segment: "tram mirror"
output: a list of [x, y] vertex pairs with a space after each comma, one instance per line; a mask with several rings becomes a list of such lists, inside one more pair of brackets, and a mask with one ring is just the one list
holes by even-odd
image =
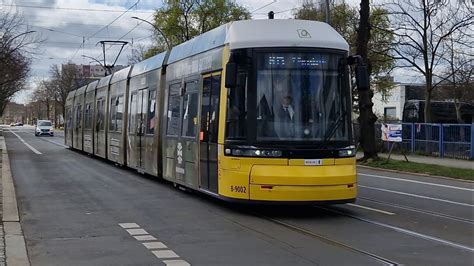
[[356, 81], [357, 89], [360, 91], [364, 91], [369, 90], [370, 86], [369, 82], [368, 71], [367, 66], [363, 65], [360, 65], [356, 67]]
[[225, 87], [230, 88], [235, 88], [237, 84], [237, 64], [233, 62], [228, 62], [226, 65], [225, 83]]

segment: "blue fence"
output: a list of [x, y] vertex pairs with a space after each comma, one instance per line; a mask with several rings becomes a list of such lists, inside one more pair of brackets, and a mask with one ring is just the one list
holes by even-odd
[[[401, 149], [413, 153], [433, 156], [460, 159], [474, 160], [474, 124], [440, 124], [418, 123], [402, 123], [402, 129], [403, 141], [401, 146], [395, 148], [399, 150]], [[376, 132], [377, 146], [382, 153], [388, 151], [388, 144], [381, 141], [381, 133], [380, 124], [376, 124], [375, 127]], [[356, 140], [358, 140], [359, 129], [358, 124], [354, 124]]]

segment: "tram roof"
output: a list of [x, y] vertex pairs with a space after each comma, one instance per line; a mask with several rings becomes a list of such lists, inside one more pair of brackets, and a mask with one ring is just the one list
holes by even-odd
[[96, 80], [97, 81], [94, 81], [88, 84], [87, 86], [86, 93], [90, 91], [92, 91], [96, 89], [97, 85], [100, 82]]
[[87, 87], [87, 85], [85, 85], [81, 87], [76, 90], [75, 96], [79, 96], [83, 94], [84, 94], [85, 91]]
[[110, 83], [111, 84], [115, 83], [119, 81], [125, 80], [127, 79], [129, 74], [132, 67], [133, 66], [129, 66], [127, 67], [122, 69], [114, 73], [113, 74]]
[[130, 77], [133, 77], [162, 67], [164, 60], [166, 56], [167, 52], [166, 51], [161, 53], [135, 64], [130, 74]]
[[112, 76], [113, 75], [109, 75], [107, 76], [106, 76], [100, 79], [98, 84], [97, 88], [102, 88], [100, 87], [108, 86], [111, 78]]
[[321, 22], [305, 20], [271, 19], [265, 20], [247, 20], [231, 22], [204, 33], [192, 39], [172, 48], [168, 61], [169, 64], [191, 56], [197, 54], [207, 51], [228, 43], [231, 49], [267, 47], [307, 47], [336, 49], [348, 51], [349, 46], [342, 36], [338, 33], [328, 24]]

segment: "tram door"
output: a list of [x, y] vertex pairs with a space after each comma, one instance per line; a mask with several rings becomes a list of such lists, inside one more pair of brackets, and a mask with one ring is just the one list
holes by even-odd
[[219, 98], [220, 96], [221, 72], [203, 76], [203, 85], [201, 103], [201, 127], [199, 136], [200, 140], [200, 187], [213, 192], [217, 192], [218, 182], [218, 167], [217, 163], [218, 155], [217, 153], [218, 147], [217, 143], [218, 139]]

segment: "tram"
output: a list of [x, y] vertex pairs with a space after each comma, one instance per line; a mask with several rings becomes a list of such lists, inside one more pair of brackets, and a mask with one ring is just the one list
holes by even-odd
[[69, 93], [65, 107], [66, 113], [65, 144], [70, 147], [169, 181], [178, 185], [226, 200], [260, 202], [311, 202], [340, 203], [353, 202], [357, 195], [355, 153], [351, 120], [352, 107], [349, 71], [349, 45], [331, 26], [321, 22], [297, 20], [249, 20], [228, 23], [196, 37], [171, 49]]

